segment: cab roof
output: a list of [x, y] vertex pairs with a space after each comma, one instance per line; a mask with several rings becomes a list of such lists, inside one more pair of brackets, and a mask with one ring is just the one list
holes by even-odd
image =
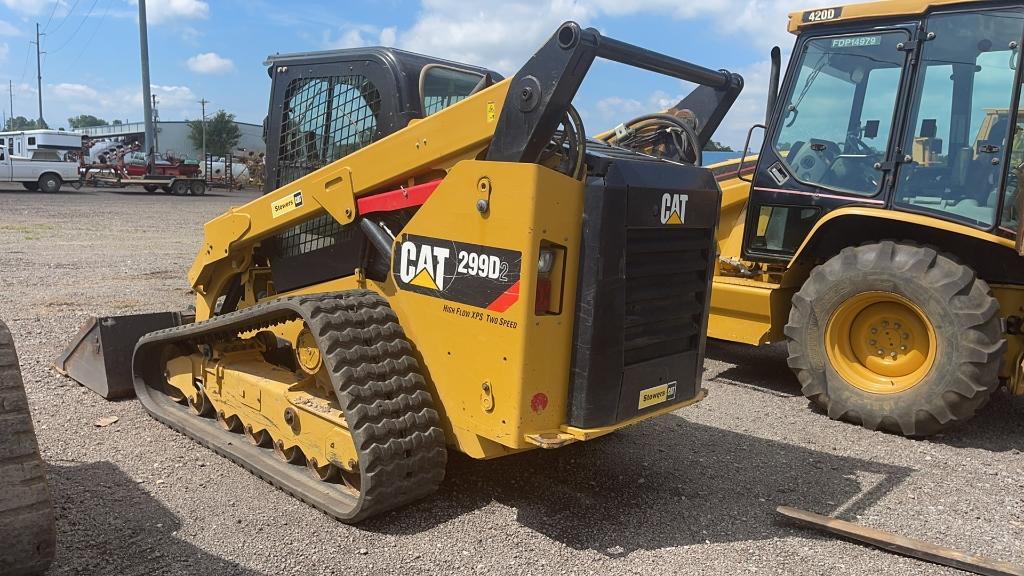
[[788, 31], [795, 34], [812, 27], [836, 23], [904, 16], [918, 16], [933, 8], [959, 4], [964, 5], [981, 3], [985, 0], [884, 0], [857, 4], [837, 5], [794, 12], [789, 15]]

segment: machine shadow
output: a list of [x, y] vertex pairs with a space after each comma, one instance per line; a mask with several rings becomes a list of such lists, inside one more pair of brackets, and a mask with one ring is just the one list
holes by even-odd
[[[206, 575], [212, 574], [253, 575], [257, 573], [218, 557], [177, 538], [174, 534], [182, 525], [181, 520], [140, 487], [114, 464], [108, 461], [64, 466], [47, 463], [47, 472], [57, 520], [57, 556], [47, 574], [185, 574]], [[72, 549], [76, 557], [68, 557]]]
[[711, 542], [747, 541], [776, 537], [785, 529], [776, 523], [774, 509], [779, 503], [846, 518], [860, 514], [909, 477], [914, 469], [835, 455], [694, 423], [673, 414], [621, 431], [604, 438], [552, 451], [536, 451], [487, 462], [475, 461], [459, 455], [450, 457], [445, 484], [434, 498], [366, 523], [361, 528], [387, 533], [416, 533], [495, 502], [516, 509], [519, 523], [576, 550], [595, 550], [608, 556], [621, 556], [637, 550], [649, 550]]
[[801, 395], [800, 385], [786, 361], [787, 355], [784, 343], [757, 347], [729, 342], [709, 339], [706, 348], [706, 359], [721, 362], [732, 366], [714, 376], [713, 380], [756, 390], [779, 396], [792, 397]]
[[931, 437], [929, 441], [959, 448], [973, 448], [996, 452], [1002, 452], [1014, 450], [1024, 451], [1024, 397], [1014, 396], [1004, 388], [999, 388], [992, 396], [988, 404], [979, 411], [976, 416], [965, 424], [948, 432]]

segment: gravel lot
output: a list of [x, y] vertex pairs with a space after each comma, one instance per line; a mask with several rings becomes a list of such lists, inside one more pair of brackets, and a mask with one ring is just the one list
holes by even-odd
[[[1024, 564], [1024, 456], [1024, 400], [1000, 393], [970, 426], [928, 441], [912, 441], [833, 422], [807, 407], [778, 347], [759, 350], [724, 344], [710, 344], [704, 384], [711, 392], [705, 402], [590, 443], [485, 462], [450, 456], [447, 480], [437, 496], [354, 527], [343, 525], [289, 497], [149, 418], [136, 400], [109, 403], [56, 373], [50, 365], [87, 316], [178, 309], [191, 303], [185, 278], [206, 220], [255, 196], [253, 192], [215, 193], [199, 198], [89, 190], [49, 195], [30, 193], [8, 185], [0, 190], [0, 313], [14, 334], [57, 509], [58, 551], [51, 574], [384, 574], [480, 573], [485, 574], [954, 574], [959, 573], [806, 531], [775, 518], [774, 506], [786, 504]], [[119, 422], [102, 429], [92, 423], [104, 416], [118, 416]]]

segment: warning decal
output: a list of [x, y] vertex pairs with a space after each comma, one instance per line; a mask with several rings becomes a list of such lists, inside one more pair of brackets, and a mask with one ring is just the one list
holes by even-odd
[[511, 250], [413, 235], [405, 235], [393, 255], [392, 272], [396, 283], [401, 289], [455, 302], [492, 310], [502, 313], [519, 300], [519, 284], [521, 265], [521, 252]]

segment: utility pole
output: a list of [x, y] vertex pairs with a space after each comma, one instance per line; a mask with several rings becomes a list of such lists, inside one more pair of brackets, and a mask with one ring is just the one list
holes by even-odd
[[38, 121], [38, 128], [45, 128], [45, 122], [43, 118], [43, 106], [41, 74], [41, 49], [39, 24], [37, 21], [36, 26], [36, 38], [35, 42], [37, 54], [37, 79], [38, 101], [38, 109], [39, 114]]
[[[14, 122], [13, 117], [14, 119], [13, 102], [13, 80], [9, 80], [10, 107], [10, 115], [12, 127]], [[7, 130], [7, 125], [5, 121], [4, 129]]]
[[147, 162], [147, 174], [152, 173], [154, 161], [153, 156], [154, 152], [155, 128], [153, 121], [151, 105], [151, 93], [148, 46], [148, 38], [146, 12], [146, 0], [138, 0], [140, 34], [140, 47], [142, 79], [145, 131], [145, 147]]
[[205, 166], [206, 158], [206, 118], [205, 107], [209, 102], [204, 98], [199, 101], [200, 105], [201, 103], [202, 117], [201, 121], [202, 127], [202, 156]]

